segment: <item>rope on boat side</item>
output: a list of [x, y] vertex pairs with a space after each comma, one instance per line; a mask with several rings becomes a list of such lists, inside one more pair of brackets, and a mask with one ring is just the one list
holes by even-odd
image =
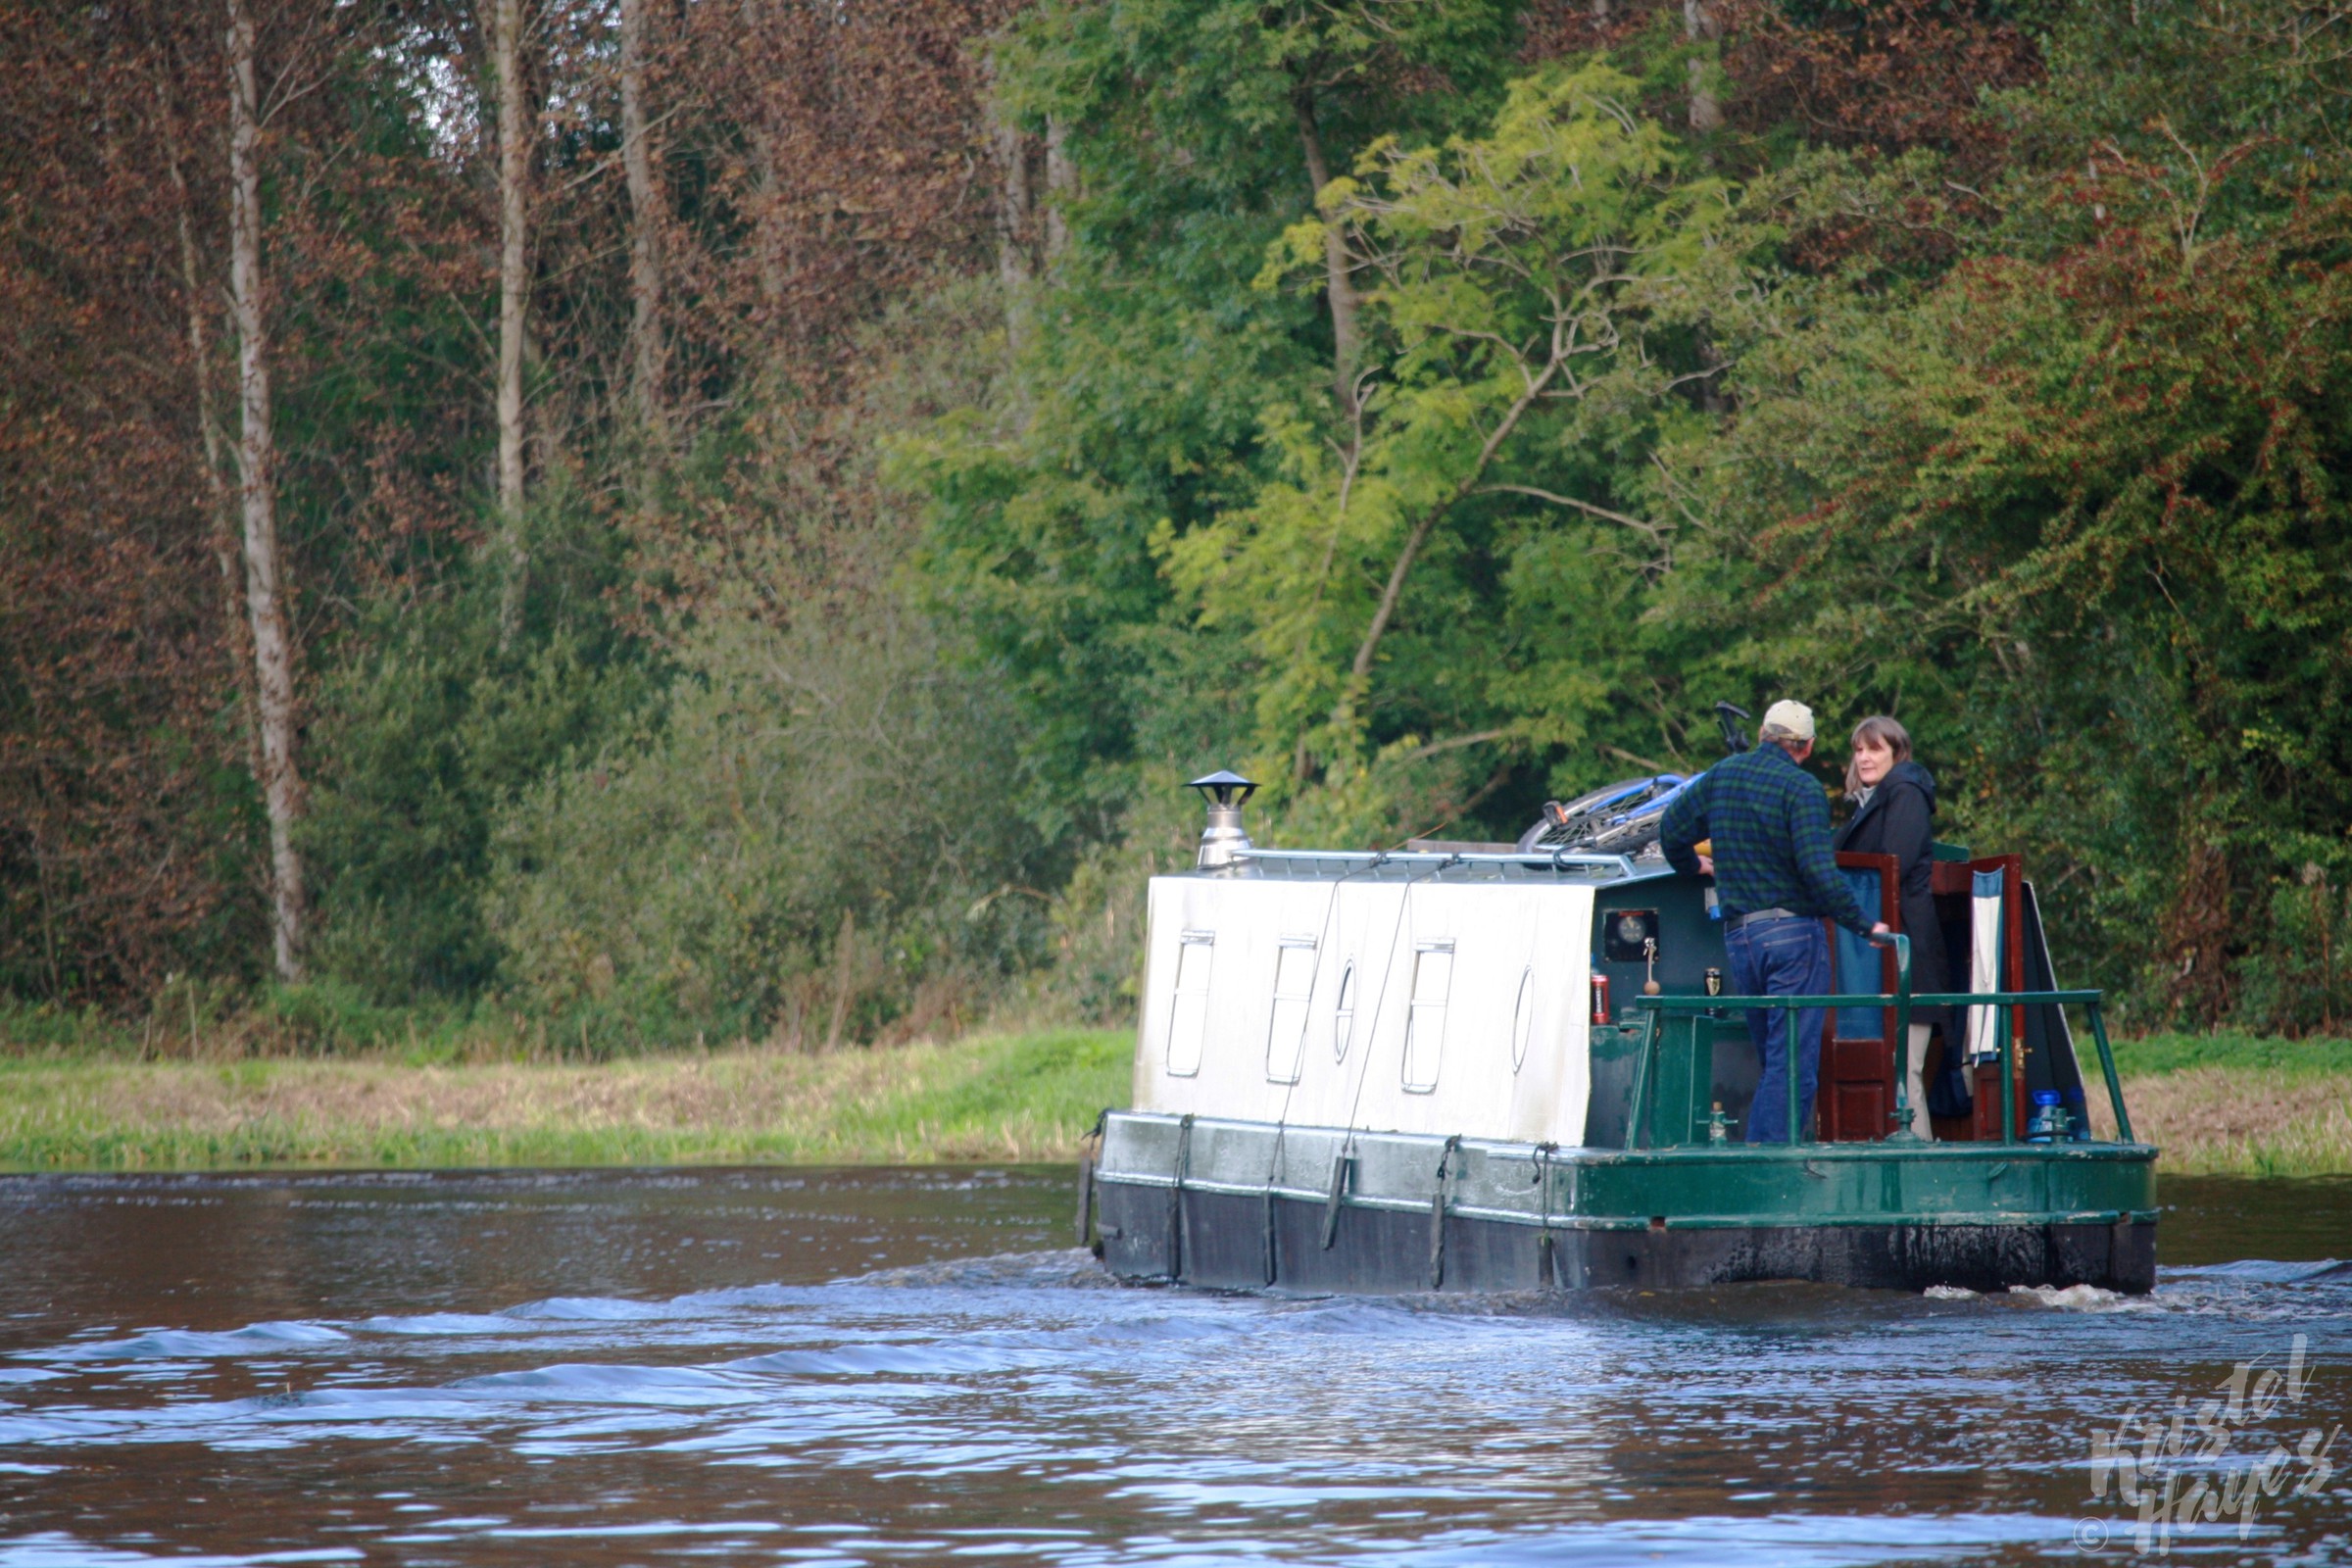
[[1078, 1247], [1085, 1248], [1090, 1244], [1096, 1203], [1096, 1180], [1110, 1108], [1104, 1106], [1099, 1113], [1091, 1130], [1080, 1139], [1079, 1175], [1075, 1242]]
[[1335, 1243], [1350, 1157], [1344, 1140], [1341, 1148], [1335, 1154], [1325, 1205], [1320, 1242], [1322, 1250], [1330, 1250]]
[[1171, 1283], [1181, 1283], [1186, 1228], [1184, 1187], [1188, 1177], [1195, 1116], [1190, 1112], [1180, 1117], [1171, 1200], [1168, 1277]]
[[1556, 1240], [1549, 1226], [1550, 1181], [1552, 1159], [1557, 1148], [1556, 1143], [1544, 1142], [1537, 1146], [1537, 1180], [1540, 1187], [1540, 1226], [1538, 1242], [1539, 1286], [1559, 1284], [1556, 1254]]
[[1429, 1289], [1440, 1289], [1444, 1280], [1446, 1241], [1446, 1205], [1448, 1175], [1454, 1153], [1459, 1150], [1463, 1138], [1459, 1134], [1447, 1137], [1442, 1152], [1437, 1173], [1431, 1218]]

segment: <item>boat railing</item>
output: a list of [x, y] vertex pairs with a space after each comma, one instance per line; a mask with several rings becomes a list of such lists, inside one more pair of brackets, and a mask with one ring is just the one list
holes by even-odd
[[[1890, 933], [1873, 940], [1895, 949], [1898, 983], [1893, 993], [1800, 996], [1642, 996], [1632, 1003], [1648, 1016], [1637, 1060], [1629, 1112], [1628, 1145], [1639, 1135], [1646, 1145], [1651, 1129], [1647, 1100], [1664, 1018], [1669, 1015], [1700, 1016], [1738, 1009], [1808, 1010], [1852, 1007], [1892, 1008], [1896, 1016], [1889, 1040], [1896, 1096], [1896, 1128], [1886, 1142], [1922, 1141], [1913, 1129], [1902, 1059], [1914, 1006], [1991, 1006], [2001, 1099], [2002, 1143], [2019, 1144], [2015, 1078], [2012, 1067], [2011, 1008], [2032, 1005], [2083, 1006], [2108, 1090], [2119, 1143], [2135, 1143], [2102, 1012], [2103, 991], [2081, 990], [1912, 993], [1910, 944], [1906, 935]], [[1802, 1143], [1801, 1077], [1792, 1058], [1786, 1069], [1788, 1144]]]
[[1458, 866], [1473, 870], [1483, 868], [1494, 874], [1556, 872], [1603, 880], [1630, 880], [1641, 874], [1633, 858], [1625, 854], [1542, 850], [1522, 852], [1374, 851], [1289, 851], [1252, 848], [1235, 851], [1233, 858], [1272, 874], [1317, 877], [1333, 873], [1353, 874], [1390, 867], [1405, 872], [1426, 874]]

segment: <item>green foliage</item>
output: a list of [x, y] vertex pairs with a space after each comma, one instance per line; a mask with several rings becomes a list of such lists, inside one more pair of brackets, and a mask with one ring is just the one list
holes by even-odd
[[[1812, 701], [1830, 737], [1870, 711], [1898, 713], [1942, 783], [1943, 835], [2026, 856], [2066, 979], [2115, 988], [2130, 1019], [2331, 1033], [2352, 1005], [2337, 958], [2352, 879], [2352, 600], [2345, 491], [2352, 371], [2352, 68], [2287, 0], [1762, 7], [1696, 40], [1670, 7], [1597, 24], [1495, 0], [1041, 0], [975, 48], [1022, 177], [1051, 211], [1013, 224], [996, 276], [933, 277], [826, 351], [851, 368], [812, 394], [770, 223], [724, 193], [757, 148], [713, 108], [673, 159], [672, 443], [639, 429], [626, 374], [616, 191], [585, 177], [614, 145], [608, 105], [564, 122], [541, 217], [525, 613], [503, 626], [495, 518], [466, 515], [493, 438], [480, 391], [449, 368], [480, 363], [482, 212], [433, 172], [420, 87], [396, 72], [341, 99], [347, 179], [290, 134], [271, 169], [282, 268], [283, 500], [318, 682], [305, 688], [317, 984], [255, 994], [252, 894], [196, 905], [146, 870], [151, 839], [223, 887], [246, 884], [260, 821], [226, 720], [163, 736], [122, 800], [174, 791], [168, 833], [91, 805], [115, 886], [137, 870], [176, 946], [110, 961], [151, 993], [147, 1037], [252, 1025], [289, 1048], [463, 1054], [499, 1030], [550, 1053], [607, 1055], [702, 1039], [866, 1040], [949, 1033], [990, 1007], [1114, 1022], [1134, 1007], [1142, 879], [1187, 854], [1186, 776], [1231, 762], [1261, 778], [1260, 837], [1341, 843], [1516, 836], [1545, 796], [1712, 760], [1711, 702]], [[1, 906], [49, 918], [95, 904], [52, 827], [0, 843]], [[8, 987], [66, 995], [101, 963], [66, 927], [11, 948]], [[760, 301], [689, 318], [712, 276], [734, 267]], [[1693, 83], [1722, 102], [1722, 129], [1691, 131]], [[898, 215], [858, 212], [857, 245], [886, 245]], [[605, 49], [600, 17], [582, 13], [564, 48]], [[28, 1032], [70, 1043], [83, 1024], [44, 1013]]]
[[572, 498], [560, 494], [534, 520], [534, 553], [540, 562], [520, 637], [502, 647], [497, 574], [482, 561], [439, 600], [388, 594], [369, 606], [320, 691], [312, 736], [319, 760], [303, 844], [318, 883], [318, 931], [312, 957], [320, 971], [382, 1002], [475, 996], [499, 975], [503, 956], [482, 907], [496, 815], [552, 770], [564, 766], [630, 722], [659, 687], [659, 672], [608, 617], [601, 598], [620, 569], [611, 530]]
[[2269, 886], [2267, 940], [2236, 959], [2237, 1015], [2266, 1029], [2291, 1036], [2337, 1032], [2352, 1023], [2352, 977], [2343, 945], [2352, 934], [2352, 902], [2319, 862], [2311, 862], [2296, 877], [2278, 877]]
[[[1354, 99], [1345, 168], [1308, 215], [1277, 171], [1282, 72], [1298, 52], [1386, 50], [1345, 30], [1353, 10], [1264, 14], [1172, 5], [1042, 11], [1007, 59], [1006, 102], [1067, 122], [1085, 183], [1070, 252], [1042, 283], [1010, 427], [967, 421], [906, 444], [903, 472], [932, 494], [935, 578], [1041, 720], [1023, 755], [1045, 801], [1093, 810], [1046, 824], [1115, 820], [1151, 770], [1240, 759], [1265, 780], [1268, 834], [1338, 842], [1515, 834], [1535, 801], [1639, 767], [1704, 765], [1710, 700], [1805, 696], [1834, 727], [1881, 710], [1904, 716], [1942, 780], [1946, 833], [2026, 855], [2068, 976], [2123, 989], [2136, 1015], [2328, 1028], [2341, 1011], [2296, 879], [2306, 863], [2337, 868], [2352, 808], [2352, 758], [2330, 714], [2351, 672], [2341, 486], [2347, 332], [2345, 63], [2301, 47], [2290, 8], [2093, 6], [2040, 12], [2047, 77], [1986, 100], [1982, 129], [2008, 141], [1983, 188], [1984, 134], [1965, 181], [1939, 145], [1810, 147], [1802, 125], [1694, 150], [1663, 122], [1690, 53], [1669, 25], [1627, 35], [1618, 68], [1588, 58], [1389, 114]], [[1355, 398], [1331, 393], [1329, 260], [1336, 239], [1362, 294]], [[1161, 42], [1177, 19], [1226, 37], [1238, 86], [1218, 105]], [[1262, 265], [1245, 296], [1233, 262], [1255, 223]]]
[[663, 627], [671, 678], [638, 722], [564, 759], [499, 805], [484, 914], [501, 950], [501, 991], [562, 1041], [600, 1054], [694, 1040], [759, 1037], [817, 1045], [952, 1032], [967, 1026], [1005, 982], [1045, 957], [1048, 905], [1067, 858], [1007, 804], [1022, 776], [1022, 726], [1004, 682], [969, 657], [967, 639], [918, 602], [903, 576], [910, 541], [903, 501], [874, 475], [876, 445], [920, 419], [968, 416], [988, 380], [965, 351], [1003, 320], [995, 300], [953, 286], [892, 314], [867, 334], [857, 395], [836, 415], [851, 430], [767, 410], [719, 431], [676, 473], [669, 505], [692, 519], [723, 514], [722, 546], [669, 544], [639, 562], [679, 583], [679, 607]]
[[[1334, 442], [1321, 410], [1298, 403], [1267, 410], [1267, 445], [1284, 453], [1284, 468], [1253, 499], [1181, 537], [1164, 529], [1156, 542], [1202, 624], [1247, 637], [1259, 657], [1256, 767], [1278, 775], [1293, 759], [1321, 760], [1328, 799], [1349, 801], [1319, 826], [1347, 837], [1377, 836], [1394, 818], [1395, 801], [1353, 787], [1370, 752], [1421, 753], [1432, 729], [1480, 730], [1488, 743], [1542, 749], [1585, 742], [1630, 671], [1600, 621], [1564, 617], [1562, 596], [1636, 599], [1672, 533], [1657, 459], [1703, 426], [1677, 387], [1708, 375], [1692, 345], [1705, 320], [1740, 308], [1746, 283], [1729, 236], [1729, 190], [1717, 179], [1685, 176], [1675, 139], [1625, 108], [1637, 83], [1597, 62], [1518, 82], [1489, 134], [1412, 150], [1382, 141], [1323, 195], [1328, 223], [1344, 228], [1374, 323], [1348, 430]], [[1296, 226], [1278, 256], [1297, 266], [1320, 258], [1324, 224]], [[1498, 640], [1494, 628], [1517, 622], [1528, 635]]]
[[1214, 767], [1247, 739], [1252, 666], [1244, 648], [1199, 623], [1175, 598], [1151, 542], [1250, 503], [1286, 460], [1264, 436], [1269, 409], [1305, 401], [1334, 377], [1329, 318], [1311, 298], [1253, 286], [1270, 246], [1314, 208], [1308, 146], [1336, 172], [1377, 135], [1426, 139], [1478, 120], [1503, 79], [1513, 7], [1483, 0], [1398, 7], [1383, 4], [1259, 6], [1237, 0], [1165, 0], [1112, 8], [1052, 1], [1024, 15], [1000, 51], [1000, 91], [1009, 112], [1039, 126], [1062, 122], [1080, 195], [1064, 200], [1070, 241], [1021, 309], [1031, 326], [996, 406], [945, 420], [896, 445], [893, 473], [930, 496], [934, 514], [922, 564], [933, 601], [975, 638], [985, 668], [1018, 700], [1025, 733], [1015, 801], [1046, 836], [1110, 837], [1147, 779]]
[[950, 668], [926, 624], [885, 603], [857, 617], [780, 628], [725, 617], [680, 652], [690, 674], [672, 687], [661, 725], [525, 792], [502, 817], [490, 913], [509, 955], [506, 978], [528, 1008], [566, 1016], [597, 1003], [643, 1040], [703, 1027], [720, 1039], [773, 1028], [783, 1039], [868, 1039], [911, 1008], [968, 1008], [973, 997], [953, 994], [952, 970], [1019, 968], [1040, 934], [1034, 838], [997, 803], [997, 782], [1013, 771], [1010, 717], [990, 685]]
[[[2008, 226], [2044, 237], [2030, 256], [1991, 241], [1932, 287], [1888, 296], [1868, 288], [1828, 288], [1814, 295], [1815, 324], [1752, 351], [1740, 371], [1740, 470], [1760, 480], [1726, 502], [1754, 539], [1774, 635], [1766, 657], [1811, 689], [1870, 692], [1913, 721], [1926, 757], [1961, 786], [1947, 797], [1964, 837], [2020, 849], [2054, 900], [2059, 944], [2102, 983], [2133, 985], [2142, 1004], [2210, 1022], [2232, 1007], [2232, 956], [2289, 937], [2264, 931], [2271, 873], [2339, 852], [2352, 790], [2352, 752], [2328, 716], [2352, 675], [2341, 584], [2350, 570], [2339, 460], [2352, 438], [2337, 387], [2352, 365], [2342, 186], [2324, 196], [2229, 144], [2193, 145], [2170, 130], [2146, 163], [2110, 142], [2098, 182], [2021, 170]], [[2258, 967], [2258, 1022], [2287, 1024], [2274, 964]], [[2034, 100], [2082, 114], [2057, 81]]]

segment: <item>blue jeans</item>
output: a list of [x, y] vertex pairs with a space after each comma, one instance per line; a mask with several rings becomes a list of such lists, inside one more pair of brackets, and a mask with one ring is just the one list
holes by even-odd
[[[1726, 932], [1732, 987], [1737, 994], [1755, 996], [1827, 995], [1832, 989], [1830, 945], [1821, 920], [1809, 916], [1746, 923]], [[1788, 1031], [1793, 1017], [1799, 1048], [1800, 1129], [1811, 1127], [1825, 1019], [1824, 1009], [1749, 1009], [1746, 1023], [1761, 1065], [1760, 1081], [1746, 1122], [1745, 1139], [1748, 1144], [1788, 1142]]]

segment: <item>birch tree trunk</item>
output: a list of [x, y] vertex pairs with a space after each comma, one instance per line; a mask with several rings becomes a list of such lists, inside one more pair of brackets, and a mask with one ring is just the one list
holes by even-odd
[[258, 783], [264, 772], [257, 723], [252, 635], [242, 601], [240, 553], [235, 531], [235, 502], [226, 480], [226, 458], [213, 377], [212, 350], [193, 218], [193, 199], [185, 172], [177, 121], [162, 64], [156, 66], [156, 89], [159, 117], [174, 199], [173, 213], [210, 522], [209, 537], [220, 579], [222, 626], [230, 680], [249, 769]]
[[500, 647], [510, 647], [519, 628], [529, 561], [522, 517], [525, 501], [525, 457], [523, 412], [523, 374], [528, 278], [526, 273], [527, 191], [531, 137], [520, 67], [523, 0], [493, 0], [492, 47], [498, 96], [500, 224], [500, 328], [496, 395], [498, 437], [497, 481], [501, 543], [505, 568], [500, 607]]
[[[1355, 399], [1354, 371], [1358, 354], [1358, 296], [1353, 287], [1345, 241], [1336, 227], [1326, 230], [1327, 295], [1335, 341], [1334, 388], [1344, 413], [1352, 413]], [[1301, 84], [1293, 94], [1293, 105], [1314, 199], [1331, 182], [1331, 175], [1320, 138], [1311, 90]]]
[[667, 431], [662, 392], [665, 358], [662, 322], [662, 280], [659, 247], [661, 209], [648, 140], [645, 93], [645, 0], [618, 0], [623, 167], [631, 217], [629, 276], [632, 301], [630, 343], [634, 408], [650, 457], [665, 448]]
[[[1694, 56], [1689, 63], [1689, 122], [1693, 130], [1703, 132], [1719, 128], [1723, 122], [1720, 105], [1708, 83], [1708, 72], [1712, 63]], [[1684, 0], [1685, 36], [1692, 43], [1716, 36], [1716, 24], [1706, 0]]]
[[300, 980], [307, 906], [303, 870], [292, 833], [304, 801], [295, 753], [296, 710], [292, 647], [288, 627], [274, 507], [272, 410], [265, 319], [259, 145], [261, 120], [256, 31], [247, 0], [227, 0], [230, 83], [231, 296], [237, 335], [241, 425], [238, 452], [247, 611], [253, 641], [263, 789], [270, 838], [273, 946], [276, 973], [284, 981]]

